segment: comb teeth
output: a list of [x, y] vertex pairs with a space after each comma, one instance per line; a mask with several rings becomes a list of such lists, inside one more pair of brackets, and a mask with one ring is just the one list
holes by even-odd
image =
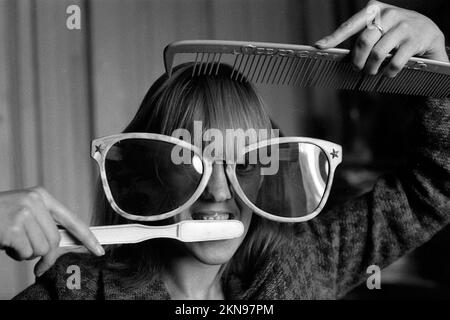
[[441, 98], [450, 96], [450, 64], [426, 59], [411, 58], [405, 67], [393, 78], [388, 78], [379, 73], [374, 76], [364, 74], [353, 70], [351, 65], [346, 59], [349, 50], [339, 49], [319, 50], [313, 47], [283, 44], [261, 43], [254, 43], [230, 41], [197, 40], [199, 41], [184, 41], [171, 44], [165, 50], [165, 62], [166, 70], [170, 76], [175, 55], [186, 54], [190, 55], [188, 61], [194, 61], [192, 76], [211, 75], [218, 75], [221, 63], [230, 65], [232, 69], [230, 77], [236, 81], [248, 81], [258, 84], [266, 84], [303, 87], [326, 87], [339, 89], [427, 96], [431, 96]]

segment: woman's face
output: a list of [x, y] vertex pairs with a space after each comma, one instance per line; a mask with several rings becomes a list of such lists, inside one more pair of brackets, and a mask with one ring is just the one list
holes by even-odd
[[[213, 265], [223, 264], [229, 261], [241, 244], [246, 235], [249, 228], [252, 216], [252, 211], [242, 201], [233, 190], [226, 173], [226, 164], [222, 161], [218, 160], [214, 162], [211, 176], [207, 185], [201, 197], [189, 208], [175, 217], [176, 222], [183, 220], [226, 220], [230, 219], [242, 221], [244, 228], [244, 233], [238, 238], [226, 240], [183, 243], [189, 252], [202, 263]], [[253, 186], [244, 191], [249, 199], [256, 199], [259, 187], [259, 182], [256, 182]], [[226, 159], [219, 154], [217, 158]], [[228, 151], [235, 146], [228, 146]], [[235, 174], [239, 175], [239, 168]]]

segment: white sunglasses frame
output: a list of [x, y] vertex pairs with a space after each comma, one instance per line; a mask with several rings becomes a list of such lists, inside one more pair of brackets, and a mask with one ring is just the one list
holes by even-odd
[[[127, 219], [137, 221], [157, 221], [166, 219], [175, 216], [190, 207], [201, 195], [204, 191], [209, 181], [214, 163], [214, 159], [204, 157], [199, 148], [191, 144], [177, 138], [160, 134], [135, 132], [137, 133], [125, 133], [112, 135], [99, 138], [93, 140], [91, 146], [91, 157], [96, 160], [99, 167], [102, 184], [104, 192], [108, 201], [115, 212]], [[153, 216], [145, 216], [130, 214], [124, 211], [118, 206], [113, 197], [107, 180], [105, 164], [106, 156], [109, 150], [116, 142], [134, 138], [154, 140], [162, 141], [175, 144], [192, 151], [201, 159], [204, 169], [200, 182], [196, 190], [189, 200], [181, 206], [171, 211], [161, 214]], [[342, 161], [342, 147], [337, 144], [324, 140], [306, 137], [278, 137], [254, 143], [246, 146], [242, 154], [244, 155], [249, 152], [262, 147], [273, 144], [292, 143], [307, 143], [312, 144], [320, 148], [326, 156], [329, 164], [329, 173], [324, 195], [316, 209], [310, 214], [300, 217], [280, 217], [264, 211], [255, 206], [247, 197], [240, 186], [235, 173], [236, 164], [226, 164], [225, 169], [227, 175], [234, 190], [239, 197], [252, 211], [261, 216], [277, 222], [302, 222], [310, 220], [319, 214], [325, 205], [329, 195], [336, 168]]]

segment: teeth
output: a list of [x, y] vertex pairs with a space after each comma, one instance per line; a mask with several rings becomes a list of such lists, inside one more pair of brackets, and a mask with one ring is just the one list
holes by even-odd
[[191, 217], [195, 220], [228, 220], [230, 216], [230, 214], [226, 213], [219, 213], [217, 212], [213, 214], [199, 213], [194, 213]]

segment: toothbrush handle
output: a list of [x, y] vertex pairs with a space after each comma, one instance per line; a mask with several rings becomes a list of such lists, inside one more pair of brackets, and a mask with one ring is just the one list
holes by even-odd
[[[138, 224], [130, 224], [103, 226], [91, 227], [90, 229], [98, 240], [103, 245], [132, 243], [136, 243], [155, 238], [170, 238], [185, 242], [212, 241], [236, 238], [242, 235], [244, 231], [244, 227], [241, 221], [234, 220], [213, 222], [207, 221], [182, 221], [172, 225], [162, 226], [149, 226]], [[82, 245], [65, 230], [60, 230], [61, 239], [59, 247], [72, 247]]]
[[[116, 244], [135, 243], [154, 238], [176, 238], [178, 227], [177, 225], [161, 227], [152, 227], [151, 233], [148, 226], [136, 224], [126, 224], [122, 225], [115, 225], [107, 226], [89, 227], [99, 242], [103, 245]], [[59, 247], [68, 247], [79, 246], [82, 244], [65, 230], [61, 229], [59, 231], [61, 238]]]

